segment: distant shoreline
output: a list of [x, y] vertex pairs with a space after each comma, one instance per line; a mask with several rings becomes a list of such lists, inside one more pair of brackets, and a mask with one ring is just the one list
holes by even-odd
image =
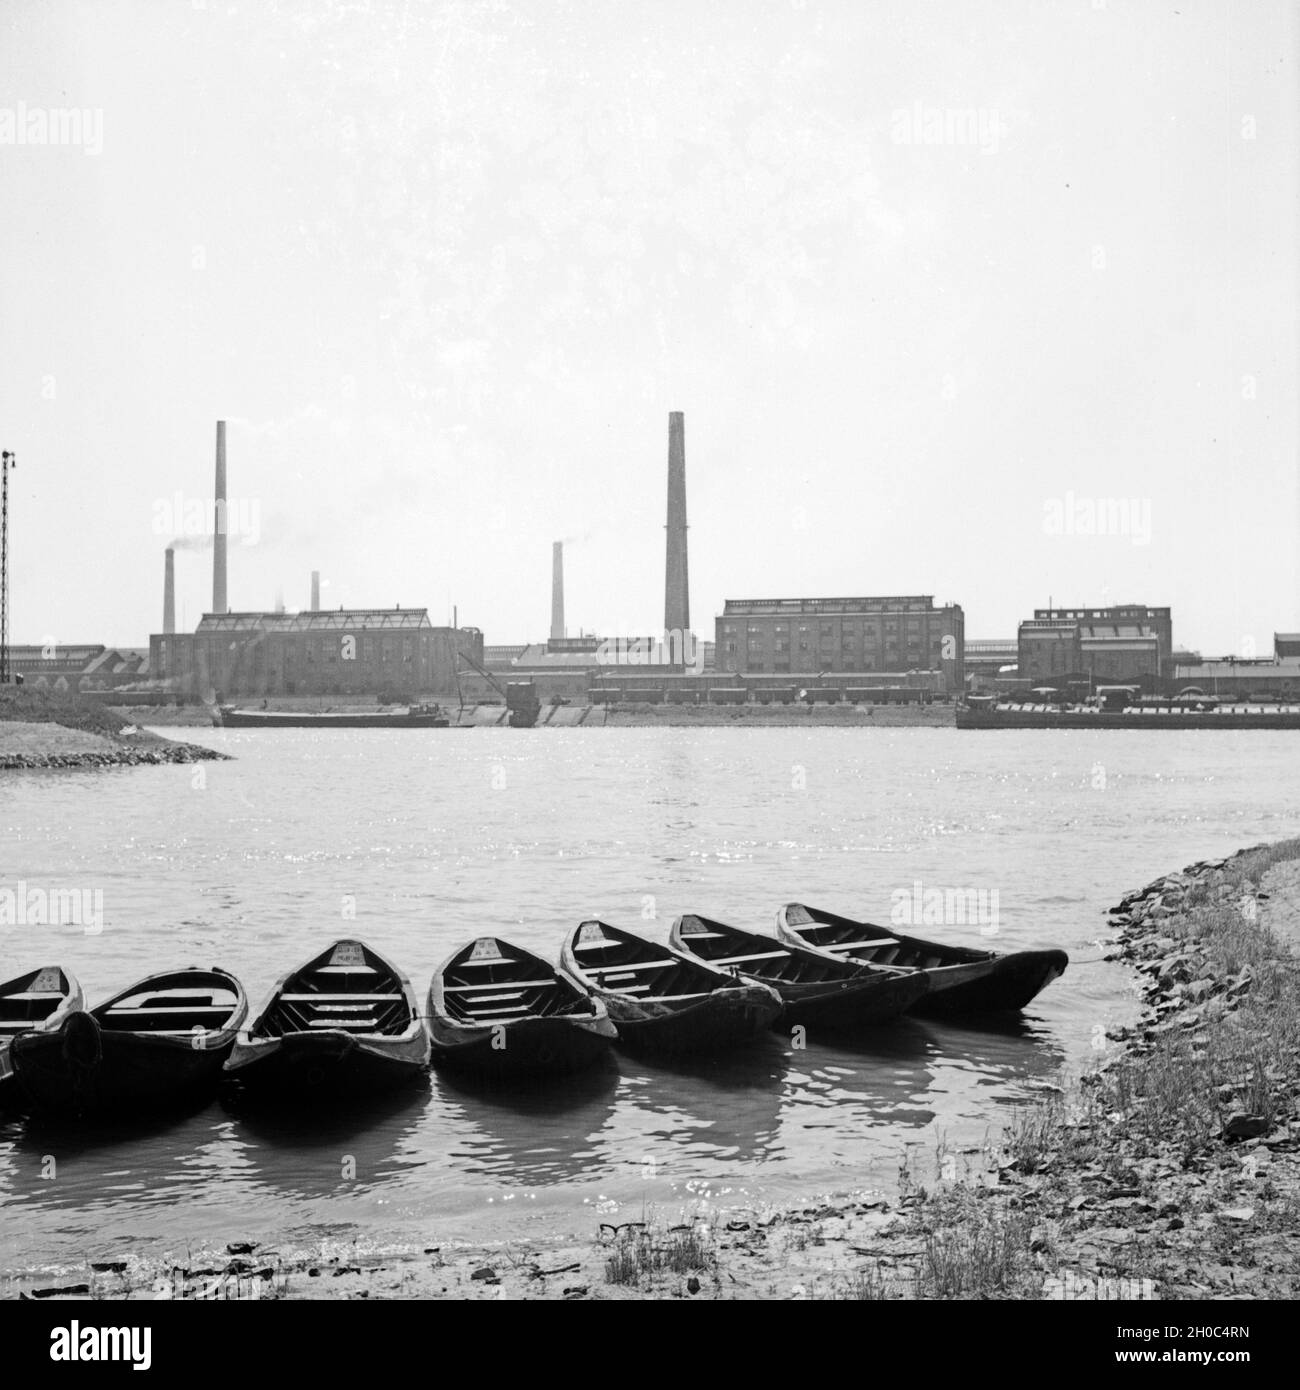
[[0, 697], [0, 771], [97, 768], [222, 760], [231, 756], [192, 743], [175, 741], [148, 731], [143, 721], [133, 722], [111, 710], [73, 698], [54, 699], [33, 691], [5, 691]]
[[[731, 727], [902, 727], [955, 728], [955, 705], [938, 703], [923, 705], [913, 703], [882, 705], [697, 705], [625, 705], [610, 707], [582, 704], [544, 705], [536, 728]], [[114, 712], [145, 727], [211, 727], [210, 710], [204, 705], [130, 706], [112, 706]], [[505, 726], [505, 705], [466, 705], [458, 722], [469, 727]], [[329, 709], [376, 708], [374, 702], [340, 699], [306, 703], [283, 699], [267, 701], [269, 709]], [[456, 726], [458, 709], [454, 702], [442, 704]], [[261, 708], [261, 700], [248, 702], [252, 708]]]

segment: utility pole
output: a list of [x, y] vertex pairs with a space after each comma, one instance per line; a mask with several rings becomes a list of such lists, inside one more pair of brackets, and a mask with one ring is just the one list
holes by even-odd
[[7, 684], [10, 678], [9, 663], [8, 561], [8, 480], [10, 467], [16, 467], [15, 455], [10, 451], [4, 450], [0, 455], [0, 686]]

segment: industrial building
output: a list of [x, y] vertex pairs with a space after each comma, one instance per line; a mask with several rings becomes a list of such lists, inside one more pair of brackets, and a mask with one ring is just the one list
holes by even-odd
[[319, 571], [311, 572], [312, 609], [304, 612], [264, 611], [229, 612], [227, 597], [227, 462], [225, 421], [217, 421], [213, 542], [213, 601], [193, 634], [176, 631], [174, 556], [171, 546], [165, 552], [162, 632], [152, 635], [145, 670], [155, 691], [181, 698], [201, 700], [239, 698], [365, 696], [395, 701], [457, 698], [463, 668], [462, 653], [482, 663], [483, 635], [473, 627], [434, 627], [425, 608], [321, 610]]
[[1287, 653], [1285, 640], [1280, 645], [1275, 636], [1275, 653], [1272, 659], [1246, 659], [1227, 657], [1217, 660], [1178, 661], [1174, 669], [1174, 679], [1167, 683], [1169, 693], [1176, 694], [1190, 686], [1223, 700], [1243, 700], [1251, 698], [1282, 698], [1290, 700], [1300, 698], [1300, 653]]
[[1014, 638], [1002, 639], [970, 639], [965, 643], [964, 656], [965, 677], [967, 686], [972, 689], [982, 686], [993, 688], [996, 682], [1015, 678], [1018, 673], [1018, 643]]
[[936, 605], [931, 595], [831, 598], [727, 599], [716, 623], [716, 662], [719, 670], [738, 673], [803, 674], [828, 673], [861, 674], [863, 685], [898, 683], [904, 675], [934, 672], [941, 678], [937, 689], [949, 693], [962, 691], [965, 678], [964, 612], [959, 604]]
[[1036, 608], [1033, 618], [1020, 623], [1018, 634], [1018, 677], [1031, 686], [1061, 684], [1071, 679], [1108, 683], [1144, 681], [1156, 689], [1162, 676], [1173, 675], [1172, 609], [1130, 604], [1101, 608]]
[[461, 650], [482, 662], [482, 634], [474, 628], [433, 627], [424, 608], [311, 611], [293, 614], [270, 612], [204, 614], [194, 634], [158, 634], [151, 637], [149, 666], [152, 677], [166, 681], [171, 690], [195, 698], [298, 696], [375, 696], [394, 700], [457, 697]]
[[32, 689], [59, 694], [104, 692], [134, 685], [148, 678], [149, 651], [133, 648], [109, 648], [102, 644], [36, 645], [9, 646], [9, 670]]

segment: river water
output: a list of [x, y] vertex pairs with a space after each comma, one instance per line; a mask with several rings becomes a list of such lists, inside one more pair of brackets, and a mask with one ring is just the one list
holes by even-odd
[[1097, 1058], [1104, 1028], [1136, 1014], [1132, 976], [1100, 958], [1108, 908], [1125, 890], [1192, 861], [1298, 832], [1294, 736], [1284, 732], [962, 732], [930, 729], [720, 729], [203, 731], [192, 736], [236, 758], [197, 766], [0, 774], [0, 888], [85, 889], [103, 925], [0, 925], [0, 979], [51, 960], [72, 968], [93, 1004], [155, 968], [220, 964], [241, 976], [255, 1005], [281, 974], [339, 936], [359, 935], [405, 968], [422, 999], [434, 966], [475, 934], [497, 933], [555, 957], [563, 932], [592, 915], [664, 938], [677, 912], [693, 911], [769, 931], [778, 905], [794, 899], [889, 923], [892, 910], [933, 888], [977, 890], [980, 920], [918, 927], [922, 934], [1009, 949], [1048, 944], [1069, 950], [1073, 965], [1010, 1027], [973, 1028], [911, 1019], [856, 1042], [798, 1048], [776, 1033], [734, 1058], [669, 1069], [618, 1055], [604, 1069], [531, 1091], [503, 1095], [434, 1075], [425, 1089], [357, 1110], [295, 1120], [248, 1116], [222, 1099], [180, 1119], [71, 1132], [12, 1117], [0, 1120], [0, 1272], [56, 1271], [90, 1256], [161, 1255], [240, 1238], [299, 1252], [329, 1241], [392, 1246], [594, 1232], [597, 1224], [698, 1205], [801, 1201], [834, 1191], [893, 1188], [902, 1161], [931, 1172], [941, 1147], [956, 1154], [997, 1137], [1014, 1108]]

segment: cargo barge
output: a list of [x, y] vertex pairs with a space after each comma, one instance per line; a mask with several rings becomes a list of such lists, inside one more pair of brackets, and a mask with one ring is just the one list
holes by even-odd
[[222, 705], [215, 713], [214, 722], [222, 728], [306, 728], [315, 729], [366, 728], [413, 729], [448, 728], [451, 722], [449, 717], [438, 705], [418, 705], [399, 710], [356, 710], [331, 711], [251, 710]]
[[1129, 729], [1182, 731], [1192, 729], [1300, 729], [1300, 703], [1267, 703], [1223, 702], [1199, 692], [1174, 698], [1143, 697], [1132, 687], [1103, 687], [1086, 700], [1001, 701], [991, 696], [971, 696], [956, 708], [955, 721], [957, 729]]

